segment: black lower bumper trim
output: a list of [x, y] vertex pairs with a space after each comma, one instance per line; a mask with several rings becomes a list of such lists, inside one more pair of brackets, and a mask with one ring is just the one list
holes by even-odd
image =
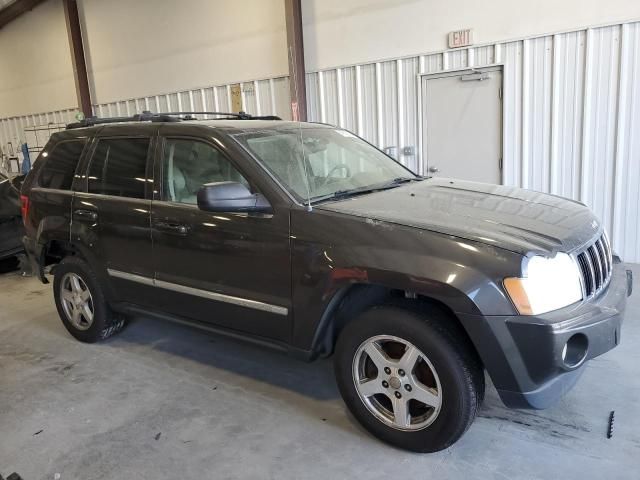
[[504, 390], [498, 390], [501, 399], [505, 405], [510, 408], [525, 409], [545, 409], [551, 406], [567, 393], [576, 383], [584, 371], [584, 367], [563, 374], [554, 378], [534, 391], [524, 392], [519, 392]]

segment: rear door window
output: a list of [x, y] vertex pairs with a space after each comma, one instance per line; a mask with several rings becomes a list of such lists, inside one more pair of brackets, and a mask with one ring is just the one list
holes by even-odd
[[66, 190], [70, 190], [78, 162], [85, 145], [85, 140], [73, 140], [57, 143], [51, 152], [43, 152], [42, 156], [46, 158], [46, 162], [43, 167], [38, 181], [38, 185], [43, 188]]
[[146, 174], [147, 161], [150, 143], [150, 138], [108, 138], [99, 140], [90, 164], [88, 179], [88, 192], [107, 195], [142, 199], [145, 198], [145, 191], [148, 180]]

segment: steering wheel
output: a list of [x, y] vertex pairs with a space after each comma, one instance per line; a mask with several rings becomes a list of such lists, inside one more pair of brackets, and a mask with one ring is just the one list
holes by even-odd
[[321, 187], [326, 185], [332, 177], [332, 174], [337, 171], [341, 170], [345, 170], [347, 174], [347, 178], [351, 177], [351, 172], [350, 167], [346, 164], [342, 163], [344, 164], [339, 164], [333, 167], [327, 174], [323, 182], [322, 183]]

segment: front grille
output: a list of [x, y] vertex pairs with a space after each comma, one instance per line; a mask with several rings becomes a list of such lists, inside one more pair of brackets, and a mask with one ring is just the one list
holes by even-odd
[[606, 287], [610, 279], [612, 272], [612, 254], [609, 242], [607, 237], [604, 233], [598, 239], [578, 254], [576, 258], [582, 274], [583, 295], [585, 299], [596, 295]]

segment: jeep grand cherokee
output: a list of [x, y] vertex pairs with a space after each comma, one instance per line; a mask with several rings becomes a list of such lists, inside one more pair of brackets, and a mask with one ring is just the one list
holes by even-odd
[[372, 434], [398, 447], [423, 452], [437, 451], [454, 443], [469, 428], [483, 400], [486, 369], [505, 405], [517, 408], [545, 408], [566, 392], [583, 372], [586, 361], [616, 347], [632, 277], [612, 250], [602, 224], [586, 206], [571, 200], [517, 188], [418, 176], [354, 134], [333, 126], [226, 115], [221, 119], [199, 120], [183, 115], [145, 113], [128, 119], [89, 119], [53, 135], [24, 184], [21, 198], [26, 231], [25, 246], [43, 283], [51, 266], [56, 307], [67, 330], [80, 341], [95, 342], [120, 330], [127, 315], [138, 314], [173, 320], [271, 345], [307, 360], [334, 354], [337, 384], [350, 411]]

